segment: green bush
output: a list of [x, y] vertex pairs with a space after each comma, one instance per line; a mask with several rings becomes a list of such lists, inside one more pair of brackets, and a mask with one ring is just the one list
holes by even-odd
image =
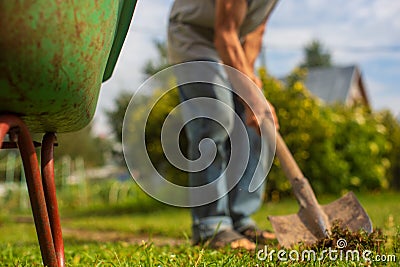
[[[392, 149], [399, 145], [399, 141], [393, 139], [393, 132], [398, 132], [400, 128], [388, 112], [373, 113], [363, 106], [346, 107], [340, 104], [329, 106], [312, 97], [302, 82], [305, 71], [297, 68], [288, 79], [286, 85], [267, 75], [266, 70], [261, 70], [260, 74], [264, 83], [264, 92], [269, 101], [275, 106], [279, 120], [281, 133], [291, 151], [304, 174], [308, 178], [317, 193], [342, 193], [349, 190], [377, 190], [388, 189], [393, 178], [393, 168], [391, 161], [394, 157], [393, 153], [398, 153]], [[279, 169], [279, 162], [275, 161], [268, 178], [267, 189], [268, 194], [274, 191], [282, 193], [290, 193], [290, 185]]]

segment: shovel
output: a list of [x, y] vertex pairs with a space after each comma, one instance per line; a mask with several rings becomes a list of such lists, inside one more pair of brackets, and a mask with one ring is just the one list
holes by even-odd
[[310, 184], [301, 171], [278, 131], [275, 132], [275, 128], [270, 119], [264, 119], [262, 124], [263, 130], [271, 136], [274, 132], [276, 139], [276, 154], [280, 162], [284, 172], [291, 184], [293, 192], [300, 206], [298, 213], [284, 216], [270, 216], [268, 217], [274, 229], [277, 238], [280, 245], [284, 247], [288, 248], [297, 243], [302, 242], [306, 244], [313, 244], [318, 240], [327, 237], [330, 233], [331, 225], [338, 220], [343, 228], [347, 228], [351, 231], [358, 231], [362, 229], [370, 233], [372, 232], [372, 224], [369, 217], [357, 199], [353, 192], [349, 192], [344, 196], [326, 205], [319, 205]]

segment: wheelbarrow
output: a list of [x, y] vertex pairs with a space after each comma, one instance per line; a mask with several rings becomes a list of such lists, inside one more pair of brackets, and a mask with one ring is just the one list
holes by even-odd
[[[65, 266], [64, 247], [55, 189], [53, 152], [56, 141], [55, 133], [76, 131], [84, 127], [92, 120], [97, 103], [101, 83], [111, 77], [113, 71], [128, 30], [137, 0], [55, 1], [38, 0], [14, 1], [1, 0], [0, 5], [0, 140], [1, 148], [19, 148], [26, 176], [28, 191], [43, 262], [45, 266]], [[42, 143], [32, 142], [31, 133], [44, 133]], [[41, 171], [39, 167], [35, 147], [41, 146]], [[8, 132], [9, 141], [3, 141]]]

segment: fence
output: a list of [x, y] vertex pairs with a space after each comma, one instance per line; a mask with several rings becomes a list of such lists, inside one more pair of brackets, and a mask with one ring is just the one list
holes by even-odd
[[[55, 167], [55, 179], [57, 190], [58, 200], [60, 207], [68, 207], [72, 208], [77, 207], [84, 207], [90, 205], [113, 205], [143, 198], [144, 194], [131, 179], [124, 181], [117, 178], [122, 177], [123, 170], [114, 166], [106, 166], [96, 169], [86, 170], [84, 160], [80, 157], [73, 159], [67, 156], [56, 162]], [[23, 167], [18, 152], [14, 151], [8, 151], [5, 153], [0, 154], [0, 210], [6, 209], [13, 210], [25, 211], [29, 209], [29, 199]]]

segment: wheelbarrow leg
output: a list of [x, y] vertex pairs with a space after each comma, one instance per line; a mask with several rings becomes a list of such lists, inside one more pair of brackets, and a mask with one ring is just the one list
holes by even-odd
[[56, 141], [56, 137], [54, 133], [46, 133], [43, 138], [42, 144], [41, 155], [41, 165], [43, 186], [45, 195], [46, 204], [50, 221], [51, 230], [55, 249], [59, 267], [64, 267], [65, 265], [64, 248], [60, 219], [57, 202], [56, 194], [56, 190], [54, 176], [54, 158], [53, 160], [54, 145]]
[[24, 167], [31, 206], [38, 238], [44, 266], [55, 267], [59, 266], [58, 265], [49, 220], [44, 193], [42, 181], [37, 159], [32, 139], [26, 126], [21, 119], [14, 115], [2, 115], [0, 118], [0, 139], [2, 142], [7, 132], [12, 128], [18, 128], [18, 145]]

